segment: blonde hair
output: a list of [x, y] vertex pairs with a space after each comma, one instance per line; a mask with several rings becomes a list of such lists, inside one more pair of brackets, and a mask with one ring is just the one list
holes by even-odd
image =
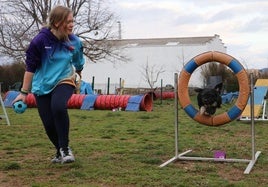
[[[72, 10], [69, 8], [64, 6], [58, 5], [51, 10], [49, 14], [48, 27], [51, 29], [58, 30], [58, 27], [64, 24], [68, 17], [71, 12], [72, 14]], [[62, 39], [66, 40], [68, 37], [65, 33], [61, 33], [62, 35]], [[57, 28], [56, 24], [60, 24], [59, 25]]]

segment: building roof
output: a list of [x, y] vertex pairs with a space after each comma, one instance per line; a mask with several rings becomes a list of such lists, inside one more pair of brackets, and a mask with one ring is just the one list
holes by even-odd
[[205, 44], [212, 41], [212, 40], [217, 39], [221, 40], [218, 35], [215, 34], [214, 36], [193, 37], [187, 37], [169, 38], [155, 38], [137, 39], [125, 39], [117, 40], [113, 41], [118, 45], [123, 46], [135, 46], [162, 45], [168, 45], [173, 46], [178, 45], [182, 45]]

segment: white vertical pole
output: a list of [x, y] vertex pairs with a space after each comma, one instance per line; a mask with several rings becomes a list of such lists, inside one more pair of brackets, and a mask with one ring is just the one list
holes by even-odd
[[251, 129], [252, 145], [252, 160], [255, 160], [255, 131], [254, 116], [254, 90], [253, 79], [253, 75], [254, 74], [250, 73], [251, 90], [250, 104], [251, 114]]
[[175, 112], [175, 118], [174, 122], [175, 130], [175, 155], [177, 158], [178, 154], [178, 75], [179, 74], [175, 73], [174, 80], [174, 96], [175, 100], [174, 98], [175, 101], [174, 106], [175, 104], [174, 108]]
[[5, 118], [8, 126], [10, 126], [10, 122], [5, 108], [2, 98], [1, 93], [2, 93], [1, 90], [1, 84], [2, 84], [0, 81], [0, 103], [2, 107], [4, 113], [3, 118]]

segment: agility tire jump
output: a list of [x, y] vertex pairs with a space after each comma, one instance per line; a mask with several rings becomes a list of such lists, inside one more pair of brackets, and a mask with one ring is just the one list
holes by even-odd
[[[240, 63], [240, 62], [231, 56], [221, 52], [213, 51], [209, 51], [196, 56], [187, 63], [184, 67], [180, 74], [178, 82], [178, 95], [179, 101], [181, 105], [184, 110], [191, 118], [200, 123], [205, 125], [212, 126], [218, 126], [223, 125], [235, 119], [237, 119], [244, 109], [246, 107], [250, 92], [249, 81], [248, 76], [246, 71]], [[191, 103], [188, 90], [188, 85], [191, 75], [197, 67], [210, 62], [218, 62], [227, 66], [234, 72], [238, 80], [239, 86], [239, 95], [237, 100], [234, 106], [228, 111], [218, 115], [211, 116], [201, 115], [199, 112]]]

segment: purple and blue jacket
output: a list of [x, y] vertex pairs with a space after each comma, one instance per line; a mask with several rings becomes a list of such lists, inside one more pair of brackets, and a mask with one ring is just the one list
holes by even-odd
[[63, 80], [67, 79], [73, 76], [76, 71], [81, 71], [85, 62], [83, 54], [83, 48], [82, 43], [78, 37], [73, 34], [69, 36], [69, 41], [64, 41], [58, 40], [48, 28], [42, 28], [38, 35], [32, 40], [26, 52], [26, 71], [34, 73], [32, 83], [32, 87], [31, 92], [37, 95], [44, 95], [50, 93], [55, 87], [59, 83]]

